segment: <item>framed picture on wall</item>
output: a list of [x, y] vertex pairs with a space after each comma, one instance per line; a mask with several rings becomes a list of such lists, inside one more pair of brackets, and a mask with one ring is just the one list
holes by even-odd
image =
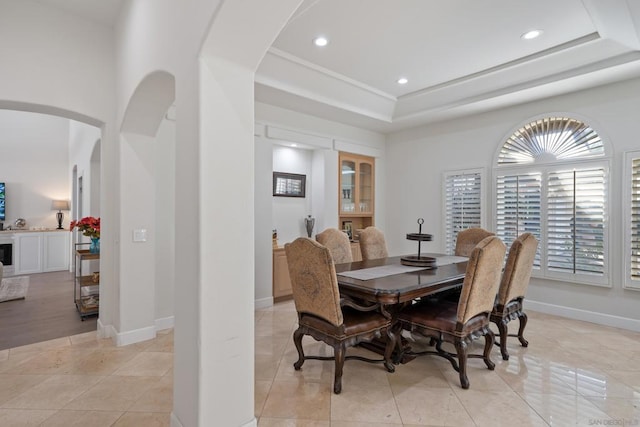
[[305, 197], [306, 179], [306, 175], [280, 172], [273, 172], [273, 196], [286, 197]]

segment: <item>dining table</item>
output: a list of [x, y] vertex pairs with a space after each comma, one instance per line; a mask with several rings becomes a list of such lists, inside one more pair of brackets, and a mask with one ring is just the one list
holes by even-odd
[[419, 298], [426, 297], [461, 287], [464, 280], [468, 258], [434, 253], [425, 253], [425, 257], [435, 258], [435, 266], [426, 267], [406, 266], [401, 263], [403, 257], [399, 256], [370, 260], [338, 264], [335, 265], [340, 295], [386, 306], [398, 305]]
[[[401, 256], [337, 264], [335, 266], [339, 290], [341, 297], [373, 304], [379, 304], [381, 313], [394, 322], [397, 314], [403, 306], [415, 300], [440, 295], [461, 287], [463, 283], [467, 266], [468, 258], [434, 253], [426, 253], [425, 257], [435, 258], [435, 266], [424, 267], [403, 265]], [[383, 340], [375, 340], [369, 343], [362, 343], [361, 346], [383, 355], [386, 344]], [[399, 355], [394, 350], [394, 362], [406, 364], [416, 356], [408, 356], [405, 350]], [[409, 347], [405, 341], [403, 348], [409, 351]]]

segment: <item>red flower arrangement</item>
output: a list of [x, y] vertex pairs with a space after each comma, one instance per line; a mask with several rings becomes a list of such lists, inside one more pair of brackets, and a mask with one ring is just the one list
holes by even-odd
[[73, 220], [70, 224], [70, 228], [71, 232], [74, 228], [78, 228], [81, 231], [83, 235], [92, 238], [100, 238], [100, 218], [90, 217], [85, 217], [77, 221]]

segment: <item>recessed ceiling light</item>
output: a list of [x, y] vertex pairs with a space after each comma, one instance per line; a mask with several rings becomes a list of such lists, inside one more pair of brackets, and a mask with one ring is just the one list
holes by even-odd
[[397, 82], [398, 84], [403, 85], [408, 83], [408, 79], [404, 77], [402, 77], [397, 80]]
[[297, 144], [293, 143], [292, 142], [291, 147], [297, 147]]
[[535, 39], [541, 35], [543, 31], [541, 30], [531, 30], [521, 35], [521, 38], [527, 40]]
[[315, 38], [314, 41], [313, 41], [316, 46], [323, 47], [327, 45], [328, 43], [328, 39], [322, 36]]

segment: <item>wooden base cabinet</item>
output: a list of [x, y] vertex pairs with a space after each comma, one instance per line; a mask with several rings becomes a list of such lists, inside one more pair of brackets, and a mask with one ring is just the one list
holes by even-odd
[[357, 262], [362, 261], [362, 256], [360, 247], [359, 242], [351, 242], [351, 246], [352, 258], [354, 262]]
[[286, 255], [284, 248], [273, 248], [273, 294], [274, 302], [276, 302], [288, 299], [292, 297], [292, 288], [288, 270], [288, 267]]

